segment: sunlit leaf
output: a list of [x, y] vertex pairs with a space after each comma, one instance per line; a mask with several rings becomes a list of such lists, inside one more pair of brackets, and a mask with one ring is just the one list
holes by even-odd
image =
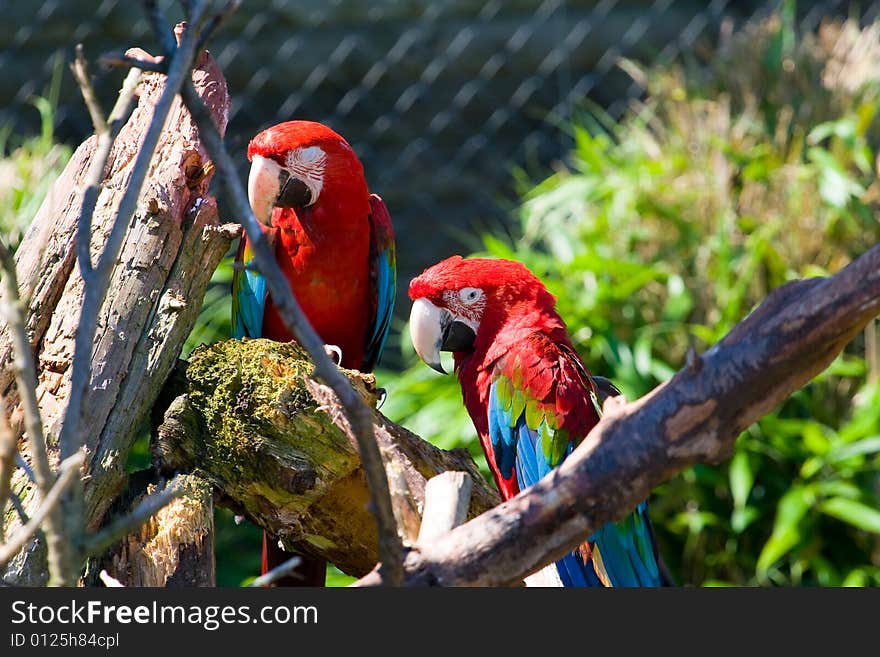
[[822, 512], [868, 532], [880, 533], [880, 511], [855, 500], [840, 497], [836, 497], [822, 502], [819, 507]]
[[730, 462], [729, 473], [731, 492], [734, 502], [736, 508], [742, 509], [745, 505], [754, 482], [754, 475], [750, 465], [748, 453], [743, 450], [739, 450], [734, 455]]
[[737, 533], [742, 533], [750, 525], [759, 518], [761, 514], [758, 508], [747, 506], [748, 507], [734, 509], [731, 518], [731, 528]]
[[759, 574], [766, 574], [767, 570], [801, 541], [799, 526], [810, 507], [814, 498], [811, 492], [802, 487], [795, 487], [788, 491], [780, 500], [778, 505], [772, 534], [763, 547], [757, 561], [757, 570]]
[[856, 456], [871, 454], [880, 453], [880, 436], [873, 436], [840, 447], [833, 450], [828, 454], [828, 460], [832, 462], [838, 462]]

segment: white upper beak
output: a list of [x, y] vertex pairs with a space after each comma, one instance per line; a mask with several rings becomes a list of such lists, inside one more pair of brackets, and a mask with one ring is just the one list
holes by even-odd
[[438, 372], [446, 374], [441, 364], [440, 354], [445, 327], [453, 320], [451, 314], [446, 310], [438, 307], [426, 299], [422, 298], [415, 300], [412, 305], [409, 327], [411, 339], [416, 352], [423, 361]]
[[271, 216], [276, 201], [281, 191], [282, 167], [274, 161], [259, 155], [253, 155], [248, 181], [248, 196], [251, 207], [258, 221], [267, 226], [271, 225]]

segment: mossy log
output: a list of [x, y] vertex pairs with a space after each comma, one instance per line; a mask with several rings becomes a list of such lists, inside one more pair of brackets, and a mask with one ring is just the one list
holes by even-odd
[[[194, 350], [188, 363], [181, 365], [165, 391], [170, 402], [155, 436], [154, 454], [165, 471], [194, 471], [216, 486], [218, 503], [242, 514], [280, 540], [287, 549], [326, 559], [348, 574], [358, 576], [369, 572], [377, 562], [377, 530], [369, 508], [369, 493], [356, 445], [332, 392], [309, 378], [313, 365], [297, 344], [248, 339], [227, 341]], [[426, 480], [443, 471], [467, 471], [474, 480], [468, 517], [474, 517], [501, 501], [493, 488], [485, 481], [466, 449], [443, 451], [385, 418], [376, 408], [379, 397], [373, 376], [345, 369], [345, 373], [373, 410], [375, 433], [391, 480], [396, 509], [422, 510]], [[401, 537], [410, 544], [415, 540], [412, 523], [402, 523]]]

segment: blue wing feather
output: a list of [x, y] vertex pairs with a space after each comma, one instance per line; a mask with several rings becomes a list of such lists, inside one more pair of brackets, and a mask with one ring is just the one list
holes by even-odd
[[[614, 586], [661, 586], [661, 579], [647, 513], [647, 503], [643, 501], [631, 515], [617, 522], [607, 523], [596, 531], [588, 540], [591, 549], [599, 555], [601, 562], [592, 556], [585, 560], [579, 548], [556, 561], [557, 573], [565, 586], [603, 586], [603, 580]], [[545, 456], [551, 452], [548, 443], [554, 432], [543, 419], [534, 430], [527, 425], [526, 412], [522, 410], [517, 417], [513, 416], [515, 404], [509, 403], [504, 387], [510, 384], [499, 377], [490, 386], [488, 410], [490, 439], [495, 461], [503, 477], [507, 478], [515, 471], [518, 488], [522, 490], [536, 483], [554, 469]], [[574, 445], [571, 441], [565, 449], [561, 461], [572, 452]]]
[[490, 436], [495, 462], [503, 478], [509, 479], [516, 464], [516, 434], [510, 426], [511, 414], [509, 410], [505, 409], [499, 401], [498, 389], [499, 381], [495, 380], [490, 389], [489, 410]]
[[371, 205], [370, 226], [371, 233], [370, 256], [371, 293], [374, 306], [372, 329], [367, 339], [362, 371], [369, 372], [373, 370], [380, 357], [387, 339], [397, 291], [397, 279], [396, 252], [393, 229], [390, 216], [384, 203], [378, 195], [371, 194], [370, 201]]
[[240, 339], [244, 337], [257, 338], [262, 337], [262, 325], [265, 308], [267, 288], [265, 277], [254, 268], [254, 261], [253, 254], [243, 237], [236, 258], [236, 268], [233, 275], [232, 322], [233, 337]]

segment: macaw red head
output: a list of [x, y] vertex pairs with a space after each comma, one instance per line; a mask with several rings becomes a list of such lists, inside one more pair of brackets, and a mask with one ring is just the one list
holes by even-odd
[[[361, 203], [368, 202], [368, 194], [362, 166], [349, 144], [337, 133], [325, 125], [309, 121], [288, 121], [271, 127], [257, 134], [249, 144], [247, 153], [251, 166], [248, 182], [249, 201], [256, 217], [262, 224], [271, 225], [272, 212], [276, 207], [300, 209], [316, 205], [326, 196], [336, 196], [335, 203], [343, 204], [345, 194], [355, 194]], [[328, 194], [334, 187], [336, 194]]]
[[548, 319], [553, 328], [565, 327], [554, 309], [555, 299], [541, 281], [522, 264], [513, 260], [454, 256], [434, 265], [412, 280], [409, 287], [409, 295], [413, 302], [410, 319], [410, 333], [415, 350], [422, 360], [437, 371], [444, 373], [440, 360], [440, 351], [450, 351], [461, 357], [472, 351], [488, 350], [503, 335], [504, 339], [515, 340], [520, 333], [533, 331], [537, 325], [546, 326]]

